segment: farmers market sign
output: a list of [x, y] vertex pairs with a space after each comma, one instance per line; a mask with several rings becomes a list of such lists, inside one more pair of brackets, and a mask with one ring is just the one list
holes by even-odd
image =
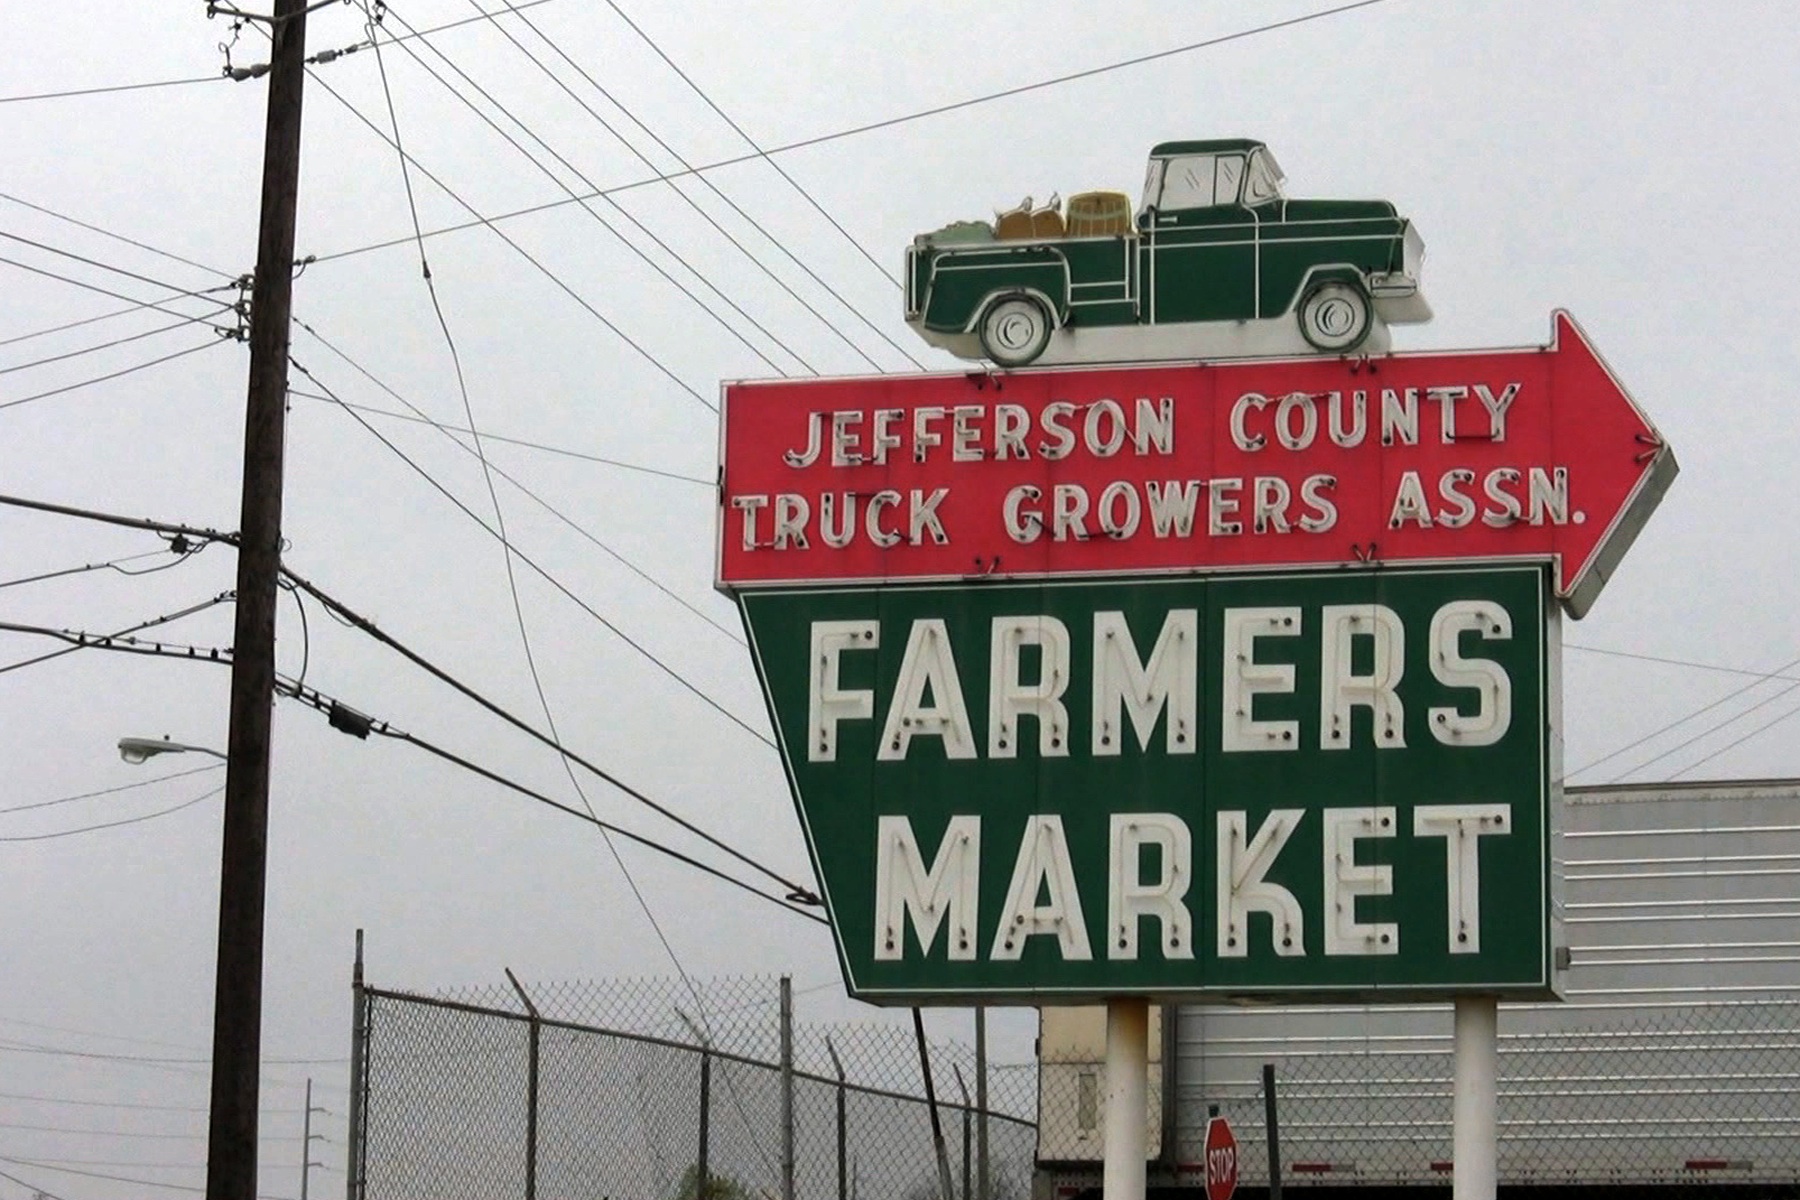
[[1479, 569], [743, 591], [739, 598], [852, 994], [897, 1004], [972, 997], [1021, 1002], [1120, 995], [1440, 995], [1470, 990], [1540, 997], [1551, 993], [1550, 733], [1555, 721], [1556, 608], [1542, 567]]

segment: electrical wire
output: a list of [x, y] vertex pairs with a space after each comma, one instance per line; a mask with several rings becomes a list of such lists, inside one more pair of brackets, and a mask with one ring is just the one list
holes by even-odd
[[227, 339], [215, 338], [206, 342], [108, 373], [66, 385], [0, 403], [0, 410], [10, 409], [40, 400], [64, 394], [113, 380], [175, 360], [192, 355], [224, 343]]
[[1652, 663], [1677, 666], [1719, 673], [1753, 677], [1759, 680], [1790, 679], [1794, 677], [1751, 669], [1730, 667], [1712, 663], [1632, 652], [1565, 642], [1563, 649]]
[[[774, 742], [694, 684], [629, 635], [525, 553], [515, 546], [511, 549], [517, 559], [665, 675], [676, 682], [708, 706], [767, 747], [775, 748]], [[497, 530], [358, 413], [346, 407], [346, 413], [489, 535], [497, 539], [502, 536]], [[290, 355], [290, 364], [337, 401], [337, 393]]]
[[102, 562], [97, 562], [0, 582], [0, 589], [40, 582], [103, 569], [119, 570], [119, 564], [160, 556], [168, 551], [164, 549], [140, 553]]
[[[699, 182], [886, 343], [921, 370], [925, 366], [787, 248], [776, 236], [704, 176], [696, 176]], [[665, 185], [770, 279], [878, 372], [882, 366], [727, 230], [717, 219], [671, 180]], [[506, 7], [606, 100], [684, 168], [691, 164], [569, 55], [531, 19], [517, 12], [517, 6], [508, 3]], [[469, 3], [484, 13], [497, 30], [649, 170], [659, 172], [659, 168], [498, 22], [499, 10], [486, 11], [474, 0]]]
[[[755, 153], [727, 157], [701, 165], [601, 189], [592, 195], [555, 200], [428, 231], [424, 236], [433, 237], [481, 226], [492, 228], [497, 224], [586, 199], [615, 195], [669, 180], [705, 173], [855, 136], [1178, 55], [1182, 55], [1379, 4], [1386, 0], [1358, 0], [1348, 3], [1189, 44], [886, 119], [774, 146]], [[390, 240], [316, 256], [322, 262], [412, 242], [411, 237]]]
[[[710, 489], [717, 485], [711, 480], [548, 444], [494, 433], [491, 429], [481, 433], [485, 441], [500, 443], [691, 484]], [[422, 413], [399, 412], [369, 405], [337, 400], [324, 394], [290, 388], [289, 396], [337, 404], [364, 413], [416, 424], [426, 425], [451, 434], [467, 434], [472, 432], [465, 427], [442, 422]]]
[[[13, 1165], [103, 1180], [133, 1184], [195, 1194], [205, 1195], [204, 1187], [188, 1186], [95, 1172], [81, 1168], [56, 1166], [44, 1161], [0, 1155], [0, 1160]], [[290, 1197], [258, 1193], [257, 1200], [294, 1200]], [[24, 1187], [42, 1190], [14, 1176], [0, 1172], [6, 1178]]]
[[[794, 888], [788, 899], [774, 896], [693, 857], [655, 840], [601, 820], [590, 812], [585, 813], [476, 764], [463, 757], [409, 733], [395, 729], [387, 723], [356, 715], [365, 724], [365, 732], [408, 743], [481, 776], [589, 823], [671, 858], [816, 922], [825, 923], [824, 917], [800, 907], [800, 903], [816, 903], [818, 898], [806, 889]], [[355, 711], [317, 690], [278, 675], [276, 683], [277, 692], [333, 717], [334, 725], [345, 712]], [[142, 1063], [176, 1063], [190, 1060], [145, 1058], [60, 1050], [0, 1039], [0, 1051], [63, 1053], [79, 1056]], [[0, 623], [0, 629], [88, 638], [86, 644], [96, 648], [130, 652], [129, 647], [100, 640], [96, 636]], [[265, 1063], [292, 1065], [342, 1062], [344, 1059], [264, 1059]], [[194, 660], [229, 664], [230, 652], [218, 651], [214, 657]], [[714, 842], [744, 861], [756, 864], [727, 845]], [[615, 782], [595, 767], [582, 763], [610, 782]], [[558, 748], [566, 765], [573, 755]], [[665, 814], [678, 823], [686, 823], [672, 814]], [[644, 798], [655, 809], [667, 811]]]
[[817, 212], [886, 279], [896, 288], [902, 287], [900, 280], [784, 169], [684, 71], [614, 0], [606, 0], [608, 6], [690, 89]]
[[39, 842], [137, 824], [177, 813], [223, 793], [224, 787], [220, 786], [182, 803], [150, 813], [103, 823], [33, 835], [14, 835], [0, 836], [0, 842], [18, 843], [25, 842]]
[[[717, 407], [559, 277], [539, 260], [415, 159], [407, 156], [408, 162], [474, 218], [463, 228], [486, 227], [622, 342], [689, 396], [715, 414]], [[314, 82], [380, 138], [387, 142], [387, 135], [355, 106], [325, 80], [315, 78]], [[382, 245], [414, 245], [418, 239], [408, 236]], [[313, 255], [314, 262], [324, 262], [328, 256]], [[434, 236], [428, 232], [420, 237]]]
[[607, 835], [616, 835], [662, 854], [818, 924], [829, 925], [826, 918], [797, 904], [763, 891], [697, 859], [597, 817], [482, 767], [467, 759], [410, 733], [379, 730], [374, 732], [406, 743], [565, 814], [593, 825]]
[[[741, 638], [715, 620], [554, 506], [514, 476], [471, 449], [444, 426], [431, 420], [423, 410], [370, 372], [304, 322], [295, 322], [315, 339], [382, 390], [414, 413], [417, 419], [435, 428], [465, 453], [475, 454], [486, 470], [491, 470], [597, 548], [680, 606], [738, 645], [745, 645]], [[475, 435], [473, 427], [460, 431]], [[493, 440], [491, 433], [478, 435]], [[497, 523], [503, 532], [505, 525]]]
[[[206, 298], [210, 293], [226, 290], [236, 290], [234, 285], [175, 292], [162, 300], [146, 301], [62, 274], [0, 255], [0, 263], [108, 297], [133, 303], [133, 308], [65, 324], [8, 339], [0, 345], [26, 340], [146, 308], [183, 318], [192, 315], [165, 305], [179, 299], [196, 298], [215, 306], [216, 311], [207, 316], [214, 317], [235, 307], [234, 303]], [[236, 332], [215, 326], [222, 332]]]
[[126, 784], [50, 800], [0, 808], [0, 815], [30, 811], [93, 799], [150, 786], [166, 781], [223, 769], [225, 764], [216, 762], [196, 768], [136, 781]]
[[579, 765], [634, 800], [788, 889], [791, 895], [807, 897], [809, 903], [817, 899], [808, 890], [724, 842], [568, 748], [553, 733], [549, 736], [467, 685], [404, 644], [371, 621], [296, 573], [283, 568], [286, 579], [346, 622], [517, 729], [557, 752], [560, 756]]
[[61, 91], [0, 97], [0, 104], [86, 96], [181, 86], [199, 83], [222, 81], [223, 77], [216, 75], [204, 76], [130, 84], [116, 85]]
[[[560, 737], [535, 658], [518, 588], [513, 562], [513, 548], [506, 534], [504, 515], [480, 439], [455, 346], [438, 304], [435, 288], [431, 288], [432, 302], [438, 313], [439, 321], [456, 367], [457, 377], [475, 449], [494, 511], [497, 531], [501, 542], [507, 583], [527, 668], [552, 738], [560, 743]], [[588, 817], [600, 831], [603, 841], [666, 951], [674, 958], [674, 952], [641, 891], [613, 841], [609, 827], [600, 821], [575, 775], [566, 752], [559, 757], [559, 761], [582, 803]], [[400, 148], [399, 130], [386, 74], [383, 68], [381, 77], [383, 90], [394, 127], [394, 144], [400, 155], [402, 171], [405, 176], [405, 154]], [[424, 246], [410, 185], [408, 180], [407, 195], [422, 265], [425, 263]], [[372, 14], [368, 28], [370, 40], [375, 44], [378, 65], [382, 62], [378, 33]], [[416, 744], [435, 753], [445, 753], [416, 740]], [[424, 272], [427, 283], [430, 288], [430, 268], [425, 267]], [[731, 878], [722, 872], [714, 872], [722, 879]], [[469, 769], [477, 769], [465, 760], [462, 764]], [[410, 47], [402, 47], [411, 54]], [[698, 867], [697, 860], [689, 860]]]
[[[787, 372], [726, 319], [621, 232], [562, 179], [420, 57], [408, 44], [399, 47], [436, 81], [524, 157], [628, 249], [775, 372], [785, 376]], [[640, 233], [681, 266], [749, 324], [812, 374], [819, 373], [800, 355], [755, 318], [634, 215], [615, 200], [598, 194], [597, 185], [428, 40], [425, 44], [453, 72], [595, 194], [591, 198], [601, 198]], [[415, 219], [415, 236], [422, 247], [422, 234]], [[405, 24], [390, 5], [386, 13]]]
[[[1795, 681], [1725, 719], [1711, 725], [1674, 746], [1670, 747], [1614, 776], [1610, 783], [1620, 782], [1628, 775], [1641, 771], [1653, 764], [1661, 761], [1725, 729], [1766, 706], [1800, 689], [1800, 681]], [[1728, 749], [1745, 739], [1740, 739], [1724, 749]], [[1707, 761], [1716, 755], [1709, 755], [1700, 761]]]
[[[0, 675], [88, 648], [99, 648], [139, 653], [170, 654], [160, 642], [142, 642], [129, 636], [148, 628], [168, 624], [235, 599], [235, 592], [222, 592], [213, 598], [172, 613], [157, 617], [110, 634], [96, 635], [78, 631], [0, 621], [0, 631], [23, 633], [54, 638], [70, 643], [67, 648], [0, 666]], [[185, 646], [186, 657], [205, 657], [215, 661], [230, 661], [230, 650]]]
[[1702, 765], [1739, 746], [1800, 713], [1800, 706], [1796, 706], [1724, 745], [1714, 750], [1670, 776], [1671, 780], [1677, 779]]
[[179, 291], [177, 285], [132, 271], [6, 231], [0, 229], [0, 238], [16, 242], [111, 273], [168, 290]]
[[[175, 1112], [204, 1114], [210, 1111], [206, 1105], [181, 1106], [141, 1102], [88, 1100], [20, 1093], [0, 1092], [0, 1100], [12, 1100], [77, 1107]], [[277, 1113], [288, 1113], [300, 1111], [293, 1109], [265, 1109], [264, 1112]]]
[[170, 260], [224, 278], [228, 273], [213, 267], [79, 219], [54, 209], [0, 190], [0, 200], [11, 202], [39, 213]]
[[1761, 676], [1681, 717], [1650, 732], [1621, 747], [1566, 773], [1565, 778], [1571, 778], [1612, 760], [1742, 695], [1769, 679], [1777, 677], [1800, 665], [1800, 656], [1784, 664], [1767, 675]]
[[[0, 376], [89, 355], [186, 327], [192, 324], [210, 321], [208, 316], [195, 315], [146, 331], [121, 337], [105, 342], [15, 365], [0, 368]], [[214, 325], [215, 330], [222, 327]]]

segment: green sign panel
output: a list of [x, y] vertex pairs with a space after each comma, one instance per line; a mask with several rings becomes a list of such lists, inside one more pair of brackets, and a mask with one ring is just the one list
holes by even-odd
[[1550, 746], [1555, 735], [1556, 615], [1541, 567], [1085, 581], [744, 592], [739, 598], [852, 994], [879, 1003], [1062, 1002], [1110, 996], [1332, 998], [1500, 993], [1516, 998], [1553, 995]]

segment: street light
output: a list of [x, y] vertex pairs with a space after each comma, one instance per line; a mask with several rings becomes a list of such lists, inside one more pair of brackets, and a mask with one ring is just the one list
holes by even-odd
[[172, 753], [196, 752], [209, 755], [224, 761], [228, 757], [224, 753], [202, 746], [175, 743], [167, 738], [159, 739], [127, 737], [119, 739], [118, 748], [122, 759], [129, 764], [138, 765], [158, 755]]

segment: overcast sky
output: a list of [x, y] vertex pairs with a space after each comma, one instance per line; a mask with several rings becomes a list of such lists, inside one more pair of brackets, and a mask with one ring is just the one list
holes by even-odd
[[[293, 357], [348, 402], [467, 424], [455, 367], [423, 278], [377, 66], [385, 66], [402, 142], [430, 177], [411, 177], [424, 231], [541, 206], [538, 212], [426, 238], [425, 252], [481, 430], [574, 453], [489, 440], [497, 493], [512, 541], [606, 624], [521, 564], [517, 585], [544, 692], [566, 743], [785, 874], [807, 878], [805, 853], [731, 605], [712, 591], [714, 404], [720, 379], [955, 366], [905, 329], [893, 272], [912, 233], [1056, 192], [1138, 187], [1148, 146], [1175, 137], [1255, 136], [1271, 144], [1296, 196], [1390, 198], [1424, 235], [1432, 324], [1395, 330], [1397, 349], [1532, 345], [1547, 339], [1552, 308], [1569, 308], [1677, 451], [1683, 473], [1588, 619], [1567, 628], [1567, 762], [1576, 769], [1646, 737], [1573, 781], [1796, 775], [1796, 721], [1753, 731], [1795, 710], [1791, 682], [1755, 682], [1798, 656], [1794, 376], [1800, 364], [1799, 47], [1788, 7], [1771, 3], [1385, 3], [779, 154], [774, 161], [842, 227], [840, 232], [766, 162], [631, 190], [584, 208], [568, 196], [751, 153], [720, 111], [763, 147], [782, 146], [1317, 11], [1302, 3], [620, 3], [717, 112], [602, 0], [543, 0], [526, 12], [404, 43], [519, 142], [514, 147], [397, 45], [323, 64], [308, 81], [297, 254], [315, 255], [294, 296]], [[253, 266], [264, 81], [28, 100], [39, 93], [217, 76], [231, 29], [201, 5], [14, 0], [0, 116], [0, 492], [223, 529], [235, 527], [246, 352], [192, 317], [233, 320], [192, 297], [31, 337], [172, 293], [217, 288]], [[342, 1113], [353, 930], [368, 929], [371, 980], [415, 990], [499, 980], [669, 975], [675, 968], [593, 830], [398, 743], [347, 739], [311, 710], [283, 701], [275, 713], [265, 1045], [268, 1067], [266, 1132], [297, 1133], [298, 1081], [311, 1071]], [[203, 1143], [36, 1134], [17, 1125], [202, 1132], [204, 1116], [85, 1109], [12, 1096], [204, 1105], [217, 899], [218, 799], [110, 830], [10, 842], [173, 809], [223, 782], [216, 771], [0, 818], [0, 1157], [198, 1164]], [[498, 542], [335, 405], [296, 395], [290, 407], [286, 563], [503, 705], [541, 722]], [[207, 765], [196, 755], [127, 767], [112, 747], [125, 734], [224, 746], [227, 670], [86, 650], [0, 675], [0, 809], [31, 805]], [[366, 638], [282, 598], [279, 665], [334, 697], [574, 804], [557, 759]], [[694, 873], [629, 848], [621, 853], [685, 970], [697, 976], [789, 972], [803, 990], [836, 977], [825, 933]], [[0, 621], [111, 632], [194, 605], [232, 587], [233, 555], [216, 546], [153, 576], [102, 570], [0, 589]], [[163, 549], [154, 535], [0, 508], [0, 582]], [[494, 511], [475, 458], [433, 428], [368, 414], [372, 426], [484, 520]], [[394, 35], [477, 15], [463, 0], [402, 0], [386, 21]], [[328, 6], [310, 18], [309, 49], [347, 48], [366, 36], [356, 6]], [[228, 605], [167, 625], [168, 640], [212, 647], [230, 641]], [[144, 1194], [88, 1177], [15, 1168], [69, 1198]], [[677, 836], [597, 782], [587, 792], [603, 818]], [[265, 1190], [292, 1196], [297, 1143], [268, 1141]], [[803, 1020], [868, 1016], [826, 986], [802, 997]], [[18, 1047], [200, 1060], [173, 1070]], [[0, 665], [57, 648], [43, 638], [1, 634]], [[1031, 1023], [1003, 1021], [1001, 1056], [1029, 1054]], [[267, 42], [246, 29], [231, 60], [261, 62]], [[199, 1170], [115, 1169], [193, 1186]], [[1695, 721], [1663, 727], [1749, 684]]]

